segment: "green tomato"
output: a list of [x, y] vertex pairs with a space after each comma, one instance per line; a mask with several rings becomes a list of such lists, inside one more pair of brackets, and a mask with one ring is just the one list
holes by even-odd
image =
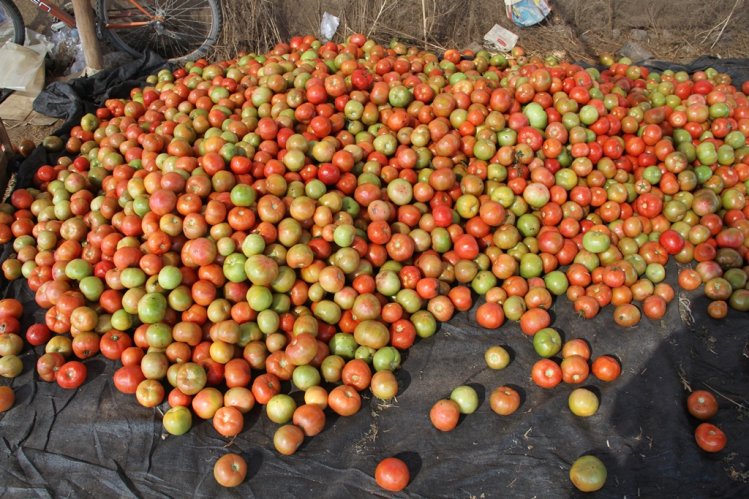
[[[224, 258], [223, 269], [223, 275], [230, 281], [236, 283], [247, 281], [247, 275], [245, 271], [245, 265], [248, 259], [243, 254], [237, 253], [232, 253]], [[177, 282], [177, 275], [170, 271], [170, 276], [165, 276], [162, 280], [162, 274], [167, 267], [165, 267], [159, 274], [159, 283], [166, 289], [173, 289], [181, 283], [181, 272], [179, 278], [179, 282]], [[179, 270], [175, 268], [177, 271], [179, 274]]]
[[177, 406], [168, 410], [163, 417], [163, 425], [166, 431], [171, 434], [177, 436], [185, 434], [192, 427], [192, 414], [188, 408], [183, 406]]
[[104, 284], [102, 280], [95, 276], [89, 276], [82, 278], [79, 284], [79, 288], [88, 301], [98, 301], [99, 298], [104, 290]]
[[158, 277], [159, 285], [166, 290], [172, 290], [178, 287], [182, 282], [182, 272], [175, 266], [168, 265], [163, 267], [159, 272]]
[[165, 315], [167, 306], [167, 300], [161, 293], [147, 293], [142, 297], [138, 303], [138, 316], [141, 322], [151, 324], [162, 321]]
[[543, 276], [546, 288], [555, 296], [560, 296], [566, 293], [569, 283], [566, 275], [563, 271], [555, 270]]
[[476, 390], [470, 386], [466, 385], [462, 385], [453, 389], [449, 398], [458, 404], [461, 414], [471, 414], [475, 412], [479, 405], [479, 399]]
[[400, 367], [401, 361], [401, 354], [397, 349], [391, 346], [386, 346], [381, 348], [374, 353], [372, 360], [372, 364], [376, 371], [384, 371], [382, 370], [394, 371]]
[[314, 366], [308, 365], [302, 365], [295, 368], [292, 374], [292, 381], [295, 386], [304, 392], [310, 387], [319, 385], [321, 381], [321, 376], [319, 371]]
[[[329, 345], [331, 353], [344, 359], [354, 359], [355, 351], [358, 346], [354, 338], [353, 334], [347, 333], [336, 333], [331, 339]], [[325, 372], [323, 369], [323, 375]]]
[[335, 243], [341, 248], [348, 247], [353, 243], [354, 237], [356, 233], [355, 228], [351, 225], [347, 224], [343, 224], [336, 227], [334, 231], [333, 238]]
[[555, 355], [561, 350], [562, 344], [561, 336], [558, 331], [552, 328], [543, 328], [533, 336], [533, 342], [534, 348], [538, 355], [545, 358], [553, 357]]
[[527, 117], [531, 126], [538, 129], [545, 129], [548, 123], [548, 117], [543, 107], [539, 104], [535, 102], [529, 102], [523, 110], [523, 114]]
[[583, 237], [583, 245], [584, 249], [592, 253], [596, 254], [605, 252], [610, 247], [611, 241], [610, 236], [602, 232], [594, 231], [587, 231]]

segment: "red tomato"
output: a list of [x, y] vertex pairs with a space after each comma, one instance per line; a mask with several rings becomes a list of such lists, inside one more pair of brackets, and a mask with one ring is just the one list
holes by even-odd
[[460, 407], [456, 402], [450, 399], [441, 399], [433, 405], [430, 411], [430, 420], [435, 428], [444, 432], [452, 431], [457, 426], [460, 415]]
[[221, 435], [228, 438], [234, 437], [240, 433], [244, 426], [244, 415], [235, 407], [229, 406], [225, 406], [218, 409], [213, 416], [212, 420], [214, 429]]
[[572, 355], [563, 359], [561, 363], [562, 378], [565, 383], [574, 384], [578, 384], [584, 382], [587, 378], [589, 374], [589, 367], [586, 358], [576, 355]]
[[459, 258], [466, 260], [473, 260], [478, 256], [479, 250], [478, 244], [475, 238], [468, 234], [463, 234], [457, 238], [454, 244], [454, 250]]
[[380, 487], [391, 492], [398, 492], [404, 489], [408, 484], [410, 480], [410, 472], [404, 461], [394, 457], [389, 457], [382, 460], [377, 466], [375, 472], [375, 480]]
[[402, 350], [406, 350], [412, 346], [416, 337], [416, 329], [411, 321], [404, 319], [399, 319], [390, 326], [390, 342], [393, 347]]
[[558, 385], [562, 380], [562, 369], [557, 363], [550, 359], [541, 359], [534, 364], [531, 373], [534, 383], [543, 388], [552, 388]]
[[27, 330], [25, 336], [28, 343], [33, 346], [38, 346], [44, 344], [51, 338], [52, 334], [48, 327], [44, 324], [32, 324]]
[[591, 370], [595, 377], [602, 381], [608, 382], [613, 381], [618, 378], [621, 373], [621, 367], [618, 361], [614, 357], [607, 355], [603, 355], [596, 358], [592, 363]]
[[659, 238], [659, 242], [666, 250], [670, 255], [674, 255], [680, 252], [684, 248], [685, 244], [684, 240], [679, 233], [674, 230], [670, 229], [665, 231], [661, 234]]
[[141, 381], [145, 380], [145, 377], [140, 367], [140, 363], [136, 365], [131, 365], [122, 367], [115, 371], [113, 378], [115, 386], [120, 392], [128, 394], [135, 394], [138, 386]]
[[696, 390], [691, 393], [687, 400], [688, 412], [694, 417], [701, 420], [706, 420], [716, 416], [718, 409], [718, 404], [716, 399], [712, 393], [704, 390]]
[[245, 480], [247, 472], [247, 465], [245, 460], [239, 454], [229, 453], [218, 459], [214, 465], [214, 477], [217, 483], [224, 487], [235, 487], [239, 485]]
[[332, 389], [328, 396], [328, 406], [336, 413], [342, 416], [350, 416], [358, 412], [361, 407], [361, 397], [358, 392], [354, 387], [346, 385], [339, 385]]
[[699, 447], [703, 450], [707, 452], [713, 453], [721, 451], [725, 447], [727, 440], [725, 433], [716, 426], [710, 423], [702, 423], [695, 429], [695, 439]]
[[498, 329], [505, 321], [505, 315], [502, 307], [498, 303], [490, 302], [485, 302], [476, 309], [476, 320], [479, 325], [487, 329]]
[[55, 379], [59, 386], [65, 389], [75, 389], [82, 385], [86, 378], [87, 374], [87, 369], [85, 365], [78, 361], [69, 361], [61, 366], [56, 372]]

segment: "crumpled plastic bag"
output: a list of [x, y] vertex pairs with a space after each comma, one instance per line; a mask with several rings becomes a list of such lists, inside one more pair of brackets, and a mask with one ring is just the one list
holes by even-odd
[[26, 36], [26, 45], [22, 46], [9, 41], [0, 48], [0, 61], [3, 61], [3, 69], [0, 73], [0, 88], [12, 90], [34, 97], [43, 89], [45, 77], [45, 56], [51, 48], [51, 44], [45, 36], [27, 29]]
[[495, 24], [490, 31], [484, 35], [484, 41], [491, 47], [496, 50], [507, 52], [511, 51], [518, 41], [518, 36], [514, 33], [496, 24]]
[[505, 2], [507, 17], [520, 27], [528, 27], [539, 23], [547, 17], [551, 10], [547, 0], [504, 0]]
[[321, 35], [322, 40], [327, 42], [331, 40], [335, 34], [340, 22], [339, 18], [325, 11], [322, 17], [320, 29]]

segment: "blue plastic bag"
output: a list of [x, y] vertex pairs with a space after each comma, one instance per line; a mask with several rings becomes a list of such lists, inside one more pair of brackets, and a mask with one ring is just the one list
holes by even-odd
[[506, 10], [507, 16], [517, 25], [523, 27], [532, 26], [542, 21], [550, 13], [551, 9], [546, 0], [505, 0]]

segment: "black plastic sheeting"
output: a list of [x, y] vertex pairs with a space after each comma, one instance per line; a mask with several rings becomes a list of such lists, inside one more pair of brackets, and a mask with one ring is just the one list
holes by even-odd
[[80, 118], [83, 114], [95, 111], [98, 107], [102, 107], [106, 99], [113, 98], [129, 98], [130, 89], [138, 85], [142, 85], [146, 76], [150, 75], [167, 66], [167, 62], [154, 52], [150, 51], [145, 53], [140, 57], [114, 69], [101, 71], [89, 77], [75, 79], [70, 82], [54, 82], [47, 86], [34, 101], [33, 108], [39, 113], [60, 118], [65, 118], [66, 122], [61, 129], [61, 133], [66, 133]]
[[[599, 393], [602, 406], [592, 418], [573, 416], [567, 407], [570, 384], [544, 391], [529, 380], [530, 367], [538, 360], [530, 341], [513, 322], [494, 332], [477, 327], [472, 312], [459, 314], [429, 339], [418, 341], [404, 356], [402, 368], [396, 373], [401, 387], [396, 400], [386, 404], [365, 393], [362, 410], [348, 419], [329, 413], [325, 432], [306, 441], [294, 456], [282, 457], [272, 447], [275, 425], [256, 407], [246, 418], [245, 431], [230, 443], [218, 435], [209, 422], [197, 422], [185, 436], [168, 436], [161, 426], [161, 410], [143, 408], [130, 396], [119, 393], [110, 379], [118, 365], [99, 356], [86, 361], [90, 377], [79, 390], [68, 391], [38, 380], [33, 368], [42, 347], [23, 353], [24, 373], [14, 380], [1, 380], [16, 390], [16, 406], [0, 416], [0, 497], [210, 497], [240, 495], [246, 497], [357, 497], [390, 495], [377, 487], [373, 477], [376, 464], [385, 457], [399, 455], [409, 466], [413, 480], [399, 496], [459, 498], [582, 496], [567, 478], [574, 459], [589, 452], [601, 458], [608, 468], [608, 482], [594, 497], [749, 497], [749, 360], [743, 351], [749, 336], [749, 316], [731, 311], [727, 319], [715, 322], [704, 314], [708, 300], [699, 292], [679, 293], [662, 321], [643, 320], [637, 327], [625, 329], [613, 324], [610, 306], [591, 321], [578, 319], [566, 298], [559, 298], [553, 307], [554, 325], [566, 338], [586, 338], [594, 355], [613, 354], [622, 362], [623, 376], [609, 384], [590, 378], [583, 385]], [[716, 392], [721, 409], [712, 421], [726, 432], [730, 443], [715, 456], [700, 451], [692, 434], [698, 423], [686, 411], [687, 386]], [[432, 404], [463, 383], [477, 389], [482, 403], [474, 414], [463, 416], [456, 430], [443, 434], [432, 427], [427, 416]], [[228, 451], [242, 453], [249, 465], [248, 479], [237, 489], [222, 489], [212, 478], [213, 462]], [[517, 388], [523, 397], [520, 410], [503, 418], [491, 412], [488, 400], [491, 390], [506, 383]], [[25, 303], [23, 327], [44, 319], [25, 283], [18, 281], [3, 286], [3, 296], [16, 296]], [[513, 362], [503, 371], [491, 371], [483, 361], [484, 350], [495, 343], [509, 348]], [[670, 264], [668, 277], [672, 280], [677, 269]], [[300, 391], [291, 392], [301, 402]]]
[[649, 60], [641, 62], [640, 64], [653, 70], [662, 71], [669, 69], [676, 71], [685, 71], [691, 73], [711, 68], [715, 69], [720, 72], [729, 74], [732, 78], [733, 82], [739, 87], [744, 82], [749, 80], [749, 59], [723, 59], [712, 56], [703, 56], [694, 60], [688, 64], [678, 64], [666, 61]]

